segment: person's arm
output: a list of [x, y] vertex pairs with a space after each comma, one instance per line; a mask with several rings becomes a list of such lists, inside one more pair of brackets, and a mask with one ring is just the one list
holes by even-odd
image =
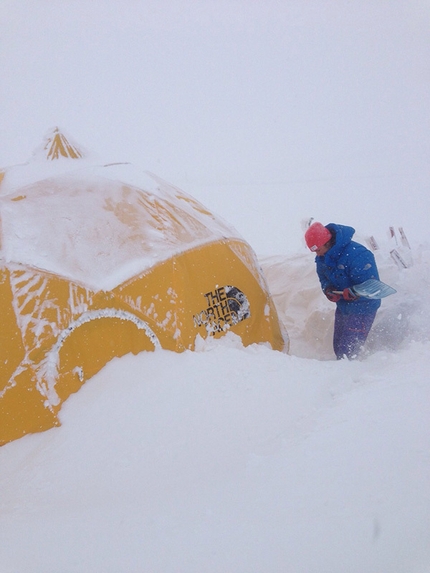
[[332, 302], [338, 302], [342, 296], [338, 293], [334, 292], [334, 288], [327, 277], [324, 271], [325, 265], [322, 257], [317, 257], [316, 262], [316, 268], [318, 277], [320, 282], [321, 288], [328, 300]]
[[351, 286], [360, 284], [369, 279], [379, 279], [379, 275], [374, 256], [372, 252], [367, 249], [365, 249], [358, 253], [352, 262], [350, 268], [350, 274]]

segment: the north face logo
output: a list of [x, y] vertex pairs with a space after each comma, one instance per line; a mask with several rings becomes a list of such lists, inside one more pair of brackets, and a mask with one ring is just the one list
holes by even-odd
[[208, 333], [211, 334], [228, 330], [232, 326], [250, 317], [250, 306], [246, 295], [236, 287], [232, 286], [224, 286], [216, 289], [204, 295], [207, 306], [204, 310], [193, 316], [194, 324], [197, 327], [204, 326]]

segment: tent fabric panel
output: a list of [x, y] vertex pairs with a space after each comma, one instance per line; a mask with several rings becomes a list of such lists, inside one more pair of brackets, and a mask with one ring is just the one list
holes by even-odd
[[44, 431], [50, 428], [60, 425], [55, 409], [46, 407], [46, 400], [37, 389], [37, 380], [34, 372], [31, 367], [28, 367], [17, 375], [15, 380], [16, 384], [5, 393], [0, 400], [0, 446], [12, 441], [20, 438], [27, 434]]
[[[168, 261], [155, 266], [151, 270], [114, 290], [115, 295], [133, 308], [135, 313], [149, 321], [163, 348], [179, 351], [194, 349], [196, 335], [221, 337], [230, 329], [241, 337], [245, 345], [267, 341], [275, 350], [286, 350], [287, 343], [282, 334], [276, 310], [255, 262], [252, 250], [245, 242], [227, 239], [202, 246], [173, 257]], [[242, 306], [236, 299], [241, 296], [245, 297]], [[253, 264], [247, 265], [247, 257]], [[244, 307], [249, 304], [249, 313]]]
[[237, 252], [238, 248], [243, 250], [252, 261], [254, 256], [251, 248], [245, 242], [233, 240], [223, 240], [186, 253], [180, 258], [176, 257], [177, 273], [187, 285], [183, 292], [183, 296], [181, 328], [184, 347], [194, 349], [197, 334], [204, 338], [210, 336], [221, 337], [229, 330], [240, 336], [244, 345], [263, 342], [269, 343], [276, 350], [285, 350], [285, 343], [281, 331], [275, 307], [271, 303], [269, 293], [264, 289], [260, 275], [255, 272], [255, 267], [248, 266], [242, 257], [238, 259]]
[[114, 358], [123, 356], [129, 353], [137, 354], [143, 351], [154, 351], [154, 345], [144, 330], [139, 330], [132, 321], [114, 317], [101, 317], [85, 323], [80, 326], [67, 338], [59, 351], [59, 366], [58, 379], [55, 388], [61, 402], [67, 399], [71, 393], [77, 392], [83, 384], [102, 369], [108, 362]]
[[9, 280], [10, 275], [7, 269], [0, 270], [0, 293], [1, 317], [2, 326], [0, 330], [0, 397], [2, 392], [8, 384], [10, 379], [17, 368], [24, 358], [25, 351], [20, 330], [18, 326], [13, 303], [13, 296]]

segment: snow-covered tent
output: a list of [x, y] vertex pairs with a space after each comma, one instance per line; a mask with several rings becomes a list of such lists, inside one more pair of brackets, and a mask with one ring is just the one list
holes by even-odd
[[181, 351], [195, 348], [197, 337], [222, 336], [228, 329], [240, 336], [244, 344], [268, 343], [276, 350], [287, 350], [288, 343], [253, 251], [231, 226], [216, 217], [191, 197], [152, 174], [139, 171], [127, 163], [95, 165], [82, 150], [56, 128], [47, 135], [43, 144], [26, 164], [0, 170], [0, 220], [1, 224], [0, 299], [2, 322], [0, 348], [0, 445], [29, 433], [44, 430], [59, 424], [57, 415], [63, 401], [114, 357], [159, 348]]

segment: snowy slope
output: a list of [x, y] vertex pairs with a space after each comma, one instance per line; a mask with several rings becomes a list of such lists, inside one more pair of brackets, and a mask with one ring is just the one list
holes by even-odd
[[0, 556], [4, 571], [127, 572], [223, 572], [386, 572], [427, 571], [430, 558], [429, 440], [430, 392], [425, 373], [430, 366], [429, 343], [415, 343], [397, 353], [379, 352], [364, 362], [322, 362], [290, 357], [260, 347], [244, 349], [230, 339], [200, 353], [177, 355], [163, 351], [114, 361], [65, 404], [62, 415], [63, 427], [4, 446], [0, 452], [2, 470], [0, 515], [1, 537]]

